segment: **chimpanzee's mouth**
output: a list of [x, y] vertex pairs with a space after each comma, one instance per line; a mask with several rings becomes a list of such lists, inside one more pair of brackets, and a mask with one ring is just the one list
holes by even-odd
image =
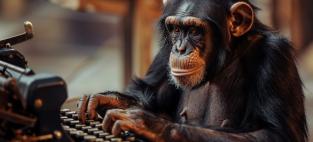
[[186, 76], [194, 74], [200, 71], [202, 68], [201, 66], [197, 67], [188, 69], [172, 68], [171, 69], [171, 74], [174, 76], [179, 76], [177, 77], [182, 76]]

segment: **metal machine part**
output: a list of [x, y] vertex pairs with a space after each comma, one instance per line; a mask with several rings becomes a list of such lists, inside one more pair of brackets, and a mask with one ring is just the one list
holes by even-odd
[[33, 34], [32, 24], [29, 21], [24, 23], [25, 32], [19, 35], [6, 39], [0, 41], [0, 141], [16, 141], [20, 142], [51, 141], [58, 141], [63, 142], [72, 141], [63, 130], [60, 123], [61, 123], [59, 116], [61, 106], [67, 98], [67, 94], [66, 85], [63, 79], [57, 76], [46, 74], [36, 74], [27, 66], [27, 62], [23, 55], [11, 46], [23, 42], [32, 38]]

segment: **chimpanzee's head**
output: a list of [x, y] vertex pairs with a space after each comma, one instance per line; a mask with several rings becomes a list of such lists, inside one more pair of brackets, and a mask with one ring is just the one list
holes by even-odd
[[171, 48], [171, 51], [169, 59], [169, 73], [170, 77], [176, 86], [183, 88], [192, 88], [207, 80], [206, 77], [210, 74], [212, 70], [216, 70], [221, 65], [225, 55], [223, 55], [222, 51], [227, 51], [227, 48], [231, 48], [234, 39], [242, 36], [249, 32], [254, 22], [254, 11], [251, 5], [248, 1], [240, 0], [242, 1], [234, 0], [164, 0], [164, 13], [161, 19], [161, 28], [163, 31], [163, 37], [167, 48]]

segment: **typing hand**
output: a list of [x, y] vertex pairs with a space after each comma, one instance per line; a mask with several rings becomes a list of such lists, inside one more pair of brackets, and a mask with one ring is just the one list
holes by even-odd
[[134, 133], [139, 136], [141, 136], [153, 142], [162, 142], [164, 141], [161, 136], [166, 128], [170, 123], [170, 121], [164, 119], [156, 116], [151, 113], [148, 112], [140, 109], [129, 109], [125, 110], [121, 109], [110, 109], [112, 110], [108, 110], [103, 120], [103, 129], [106, 131], [110, 132], [114, 135], [117, 135], [124, 131], [130, 131]]
[[97, 111], [106, 108], [104, 109], [120, 108], [125, 109], [127, 108], [135, 102], [133, 100], [129, 100], [124, 97], [119, 96], [115, 94], [94, 94], [96, 95], [92, 95], [88, 96], [86, 95], [82, 97], [79, 101], [78, 106], [79, 111], [78, 112], [79, 120], [80, 120], [84, 123], [87, 118], [87, 114], [88, 115], [88, 119], [96, 119], [98, 115], [97, 116]]

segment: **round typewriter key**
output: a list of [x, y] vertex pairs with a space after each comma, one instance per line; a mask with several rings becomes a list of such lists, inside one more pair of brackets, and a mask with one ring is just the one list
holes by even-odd
[[62, 129], [66, 132], [70, 131], [68, 130], [72, 128], [67, 127]]
[[81, 128], [87, 126], [83, 124], [76, 124], [75, 127], [77, 129], [83, 129]]
[[100, 129], [102, 129], [102, 124], [97, 124], [93, 127]]
[[66, 125], [63, 125], [62, 127], [65, 131], [65, 129], [69, 129], [70, 127]]
[[101, 138], [98, 138], [94, 141], [97, 142], [103, 142], [105, 141]]
[[105, 139], [109, 140], [110, 139], [114, 138], [116, 136], [112, 135], [109, 135], [105, 136]]
[[72, 131], [76, 131], [78, 130], [74, 128], [70, 128], [67, 130]]
[[86, 124], [90, 125], [91, 122], [94, 122], [94, 120], [86, 120]]
[[70, 124], [69, 125], [73, 127], [77, 124], [79, 124], [79, 121], [77, 120], [73, 120], [75, 121], [70, 121]]
[[103, 133], [103, 131], [99, 130], [95, 131], [93, 131], [92, 134], [97, 136], [99, 133]]
[[75, 136], [77, 134], [77, 130], [71, 130], [73, 131], [69, 131], [69, 133], [71, 136]]
[[94, 127], [98, 124], [102, 124], [98, 121], [93, 121], [95, 122], [90, 122], [90, 124], [89, 125], [93, 127]]
[[90, 128], [92, 129], [89, 129], [88, 128], [87, 133], [91, 134], [95, 131], [98, 131], [100, 129], [96, 128]]
[[76, 120], [78, 120], [78, 114], [76, 113], [77, 114], [72, 114], [72, 118]]
[[87, 134], [82, 131], [77, 131], [75, 136], [77, 140], [78, 139], [81, 139], [82, 140], [84, 136], [87, 136]]
[[63, 115], [65, 115], [65, 112], [69, 112], [71, 110], [69, 109], [63, 109], [59, 112]]
[[111, 142], [122, 142], [122, 139], [120, 138], [111, 138], [111, 140], [110, 138]]
[[66, 129], [64, 129], [66, 133], [67, 132], [69, 134], [71, 133], [69, 132], [76, 131], [76, 129], [70, 128]]
[[101, 134], [100, 132], [97, 136], [100, 138], [104, 138], [109, 135], [111, 134], [103, 132]]
[[83, 126], [81, 130], [85, 132], [87, 132], [87, 130], [93, 128], [89, 126], [85, 126], [84, 128]]
[[63, 120], [69, 118], [66, 116], [61, 116], [60, 119]]
[[66, 118], [68, 119], [63, 119], [63, 123], [68, 125], [70, 122], [71, 121], [75, 120], [71, 118]]
[[84, 141], [87, 142], [95, 142], [96, 138], [95, 136], [87, 135], [88, 136], [84, 136]]
[[65, 112], [65, 116], [72, 118], [72, 115], [77, 113], [74, 111], [68, 111], [70, 112]]

